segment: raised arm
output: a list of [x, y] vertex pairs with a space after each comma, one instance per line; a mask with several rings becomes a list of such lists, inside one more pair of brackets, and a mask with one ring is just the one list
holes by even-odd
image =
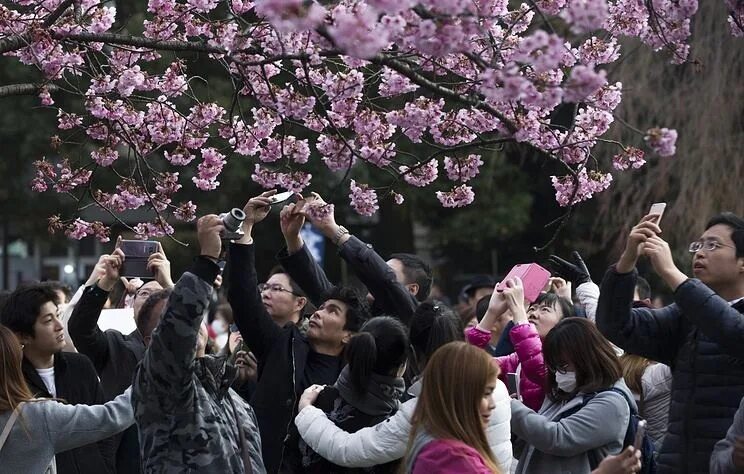
[[209, 215], [198, 219], [197, 232], [201, 250], [200, 256], [196, 258], [191, 271], [183, 274], [176, 284], [168, 302], [167, 307], [159, 325], [153, 333], [151, 341], [135, 377], [134, 390], [137, 397], [146, 396], [153, 401], [152, 391], [168, 396], [157, 399], [167, 400], [170, 406], [179, 407], [190, 402], [193, 392], [191, 388], [191, 379], [196, 351], [197, 337], [204, 313], [208, 306], [213, 283], [220, 270], [216, 262], [220, 254], [221, 246], [219, 233], [223, 228], [221, 221], [216, 215]]
[[99, 259], [85, 285], [83, 292], [72, 313], [68, 322], [68, 330], [71, 338], [77, 350], [90, 358], [99, 374], [109, 360], [109, 350], [105, 335], [98, 327], [97, 323], [101, 312], [111, 291], [119, 278], [119, 269], [124, 259], [124, 254], [117, 248], [112, 255], [102, 255]]
[[23, 410], [43, 410], [45, 416], [46, 428], [47, 433], [56, 453], [65, 451], [100, 441], [123, 431], [134, 423], [134, 418], [132, 404], [130, 399], [131, 387], [124, 393], [113, 400], [102, 405], [69, 405], [54, 401], [28, 402]]
[[228, 300], [233, 309], [235, 321], [245, 342], [259, 361], [259, 367], [262, 367], [266, 356], [280, 334], [280, 329], [267, 312], [264, 306], [257, 286], [258, 282], [255, 266], [255, 249], [253, 244], [252, 231], [254, 225], [264, 219], [270, 211], [270, 202], [269, 198], [276, 191], [268, 191], [257, 197], [251, 198], [244, 207], [246, 218], [242, 226], [244, 236], [235, 243], [230, 244], [228, 258], [229, 273], [228, 294]]
[[323, 302], [323, 296], [333, 285], [328, 279], [324, 271], [318, 264], [306, 246], [300, 234], [301, 229], [305, 222], [305, 215], [301, 212], [304, 205], [304, 201], [285, 205], [280, 214], [280, 224], [287, 248], [281, 250], [277, 256], [277, 259], [287, 273], [303, 290], [313, 305], [318, 306]]
[[[313, 192], [313, 197], [308, 199], [301, 210], [326, 237], [339, 248], [339, 254], [349, 265], [374, 298], [377, 306], [385, 313], [396, 317], [406, 324], [409, 323], [418, 305], [416, 298], [406, 287], [398, 281], [394, 272], [373, 248], [352, 235], [345, 229], [336, 223], [332, 207], [324, 202], [320, 196]], [[325, 213], [316, 210], [320, 208], [325, 209]]]
[[494, 289], [489, 301], [489, 305], [484, 316], [476, 326], [467, 329], [465, 332], [467, 342], [481, 348], [485, 348], [489, 342], [491, 337], [492, 329], [497, 323], [505, 328], [511, 318], [508, 312], [508, 306], [502, 292]]

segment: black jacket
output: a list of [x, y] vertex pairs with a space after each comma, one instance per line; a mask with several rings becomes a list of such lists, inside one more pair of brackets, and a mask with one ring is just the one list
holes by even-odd
[[[71, 404], [82, 404], [91, 405], [102, 404], [106, 401], [94, 367], [86, 356], [80, 354], [67, 352], [60, 352], [54, 355], [54, 374], [56, 390], [56, 399]], [[57, 469], [60, 474], [102, 474], [115, 472], [115, 445], [114, 438], [108, 438], [98, 442], [60, 453], [55, 456]], [[38, 398], [53, 398], [43, 381], [30, 362], [24, 357], [22, 364], [22, 369], [27, 383], [33, 395]]]
[[229, 249], [229, 267], [228, 300], [233, 308], [235, 321], [245, 342], [257, 358], [258, 366], [258, 381], [251, 403], [255, 411], [261, 434], [263, 458], [267, 472], [275, 473], [281, 470], [286, 453], [285, 441], [292, 430], [298, 399], [305, 387], [301, 384], [311, 346], [295, 325], [278, 326], [266, 311], [257, 288], [257, 279], [255, 264], [254, 245], [232, 244]]
[[[132, 384], [132, 379], [135, 369], [144, 356], [146, 347], [138, 330], [126, 335], [114, 330], [101, 331], [98, 327], [98, 319], [109, 294], [95, 285], [85, 288], [70, 317], [68, 328], [70, 336], [79, 352], [89, 357], [100, 377], [106, 401], [112, 400]], [[137, 427], [134, 425], [116, 437], [117, 452], [116, 457], [117, 471], [123, 473], [136, 473], [141, 471], [140, 454]]]
[[[394, 316], [400, 320], [408, 326], [418, 305], [416, 298], [397, 280], [394, 272], [372, 247], [352, 235], [339, 249], [339, 254], [349, 265], [374, 298], [372, 313], [376, 315], [383, 314]], [[333, 285], [327, 278], [323, 270], [313, 258], [306, 246], [289, 256], [285, 247], [278, 255], [277, 259], [290, 277], [303, 289], [312, 303], [317, 306], [322, 300], [324, 293]]]
[[672, 366], [673, 377], [668, 431], [657, 458], [660, 473], [707, 473], [714, 444], [725, 436], [744, 393], [744, 300], [732, 306], [697, 279], [688, 279], [677, 288], [674, 295], [675, 303], [660, 309], [632, 308], [637, 272], [619, 274], [611, 267], [602, 282], [596, 317], [597, 326], [608, 339], [626, 351]]

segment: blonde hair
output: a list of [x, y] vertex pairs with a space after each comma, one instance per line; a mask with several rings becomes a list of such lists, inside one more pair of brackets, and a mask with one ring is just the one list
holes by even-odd
[[474, 448], [480, 455], [486, 465], [495, 473], [501, 473], [490, 449], [479, 411], [480, 404], [488, 384], [498, 376], [499, 370], [487, 353], [481, 349], [464, 342], [451, 342], [444, 345], [433, 353], [423, 373], [421, 394], [418, 398], [412, 421], [412, 426], [406, 458], [410, 457], [414, 440], [419, 432], [425, 431], [434, 438], [458, 440]]
[[653, 362], [641, 356], [629, 354], [625, 353], [620, 358], [620, 362], [622, 367], [623, 375], [626, 384], [631, 391], [638, 394], [643, 399], [642, 377], [645, 371]]

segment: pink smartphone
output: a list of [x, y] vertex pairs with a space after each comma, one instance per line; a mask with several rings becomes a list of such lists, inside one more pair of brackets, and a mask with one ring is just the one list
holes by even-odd
[[550, 276], [550, 272], [536, 263], [520, 264], [513, 267], [504, 279], [496, 287], [497, 291], [501, 291], [505, 288], [504, 283], [507, 280], [514, 277], [519, 277], [522, 281], [524, 289], [524, 296], [531, 303], [535, 301], [548, 283]]

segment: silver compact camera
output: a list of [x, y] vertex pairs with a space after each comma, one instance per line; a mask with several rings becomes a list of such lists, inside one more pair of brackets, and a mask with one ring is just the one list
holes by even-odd
[[225, 228], [221, 234], [221, 238], [225, 240], [238, 240], [244, 236], [244, 233], [241, 228], [246, 216], [242, 210], [238, 208], [232, 208], [229, 212], [220, 214], [219, 216]]

